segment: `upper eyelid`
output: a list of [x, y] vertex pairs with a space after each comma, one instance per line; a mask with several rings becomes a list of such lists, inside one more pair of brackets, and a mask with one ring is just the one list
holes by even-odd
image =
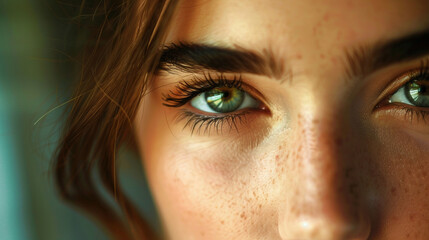
[[[235, 86], [242, 90], [246, 92], [252, 97], [261, 102], [265, 105], [269, 105], [267, 99], [260, 91], [247, 81], [248, 77], [241, 74], [216, 73], [206, 73], [199, 75], [192, 75], [182, 79], [177, 82], [172, 89], [170, 89], [162, 95], [165, 102], [167, 95], [177, 95], [177, 92], [181, 92], [183, 89], [187, 92], [192, 90], [186, 88], [188, 86], [192, 86], [193, 90], [198, 90], [196, 89], [200, 87], [202, 91], [204, 87], [200, 86], [204, 84], [204, 82], [213, 80], [214, 81], [222, 81], [225, 83], [232, 82], [236, 82]], [[208, 91], [211, 87], [208, 87], [204, 90]], [[194, 94], [194, 98], [197, 94]]]
[[[402, 87], [408, 82], [412, 80], [416, 77], [428, 77], [429, 69], [429, 58], [426, 59], [421, 61], [420, 62], [420, 66], [417, 68], [412, 69], [405, 72], [395, 78], [393, 83], [391, 84], [400, 85], [396, 87], [396, 91], [400, 89]], [[404, 79], [402, 81], [398, 81], [402, 79]], [[393, 94], [394, 92], [390, 93]]]
[[[209, 90], [217, 86], [227, 85], [241, 89], [241, 76], [234, 75], [233, 78], [227, 79], [224, 75], [220, 73], [215, 79], [209, 74], [205, 74], [202, 76], [194, 76], [190, 79], [183, 79], [174, 85], [173, 90], [170, 89], [167, 93], [161, 94], [164, 101], [163, 105], [173, 107], [179, 107], [184, 105], [197, 95], [201, 93]], [[167, 102], [172, 102], [176, 104], [170, 104]]]

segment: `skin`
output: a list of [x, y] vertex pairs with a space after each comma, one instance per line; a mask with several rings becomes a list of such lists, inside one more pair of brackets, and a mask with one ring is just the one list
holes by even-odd
[[[411, 119], [396, 105], [375, 109], [376, 105], [404, 84], [397, 77], [419, 67], [421, 60], [429, 56], [387, 66], [359, 79], [349, 79], [346, 74], [344, 49], [391, 39], [424, 29], [429, 28], [429, 5], [427, 0], [256, 0], [238, 1], [222, 0], [202, 1], [182, 1], [174, 17], [166, 42], [189, 42], [206, 43], [230, 47], [238, 46], [261, 52], [265, 49], [271, 50], [288, 73], [274, 77], [242, 73], [243, 82], [258, 91], [247, 91], [265, 106], [264, 110], [251, 109], [245, 118], [245, 124], [237, 123], [237, 129], [230, 130], [228, 123], [218, 132], [214, 129], [192, 133], [190, 127], [184, 127], [186, 122], [176, 120], [181, 108], [202, 113], [188, 104], [180, 108], [163, 107], [162, 95], [174, 90], [178, 82], [189, 78], [190, 74], [162, 74], [156, 77], [150, 86], [151, 91], [143, 99], [135, 121], [136, 134], [148, 180], [163, 222], [167, 239], [333, 239], [429, 239], [429, 125], [421, 119]], [[227, 74], [228, 78], [237, 74]]]

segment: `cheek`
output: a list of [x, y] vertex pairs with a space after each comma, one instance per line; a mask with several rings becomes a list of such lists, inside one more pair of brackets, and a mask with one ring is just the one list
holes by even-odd
[[251, 142], [240, 142], [225, 138], [213, 136], [209, 137], [198, 136], [198, 134], [191, 135], [188, 129], [183, 129], [184, 123], [178, 123], [174, 121], [174, 115], [168, 111], [164, 111], [162, 106], [148, 100], [142, 107], [144, 112], [139, 113], [140, 118], [136, 121], [138, 139], [140, 143], [140, 149], [150, 186], [169, 234], [173, 236], [183, 236], [187, 239], [215, 239], [220, 236], [230, 239], [250, 225], [250, 219], [256, 219], [248, 214], [257, 214], [262, 205], [266, 205], [263, 198], [254, 201], [255, 196], [259, 195], [265, 184], [264, 171], [255, 172], [256, 163], [251, 146], [257, 145], [255, 137], [248, 136]]
[[146, 170], [152, 171], [150, 182], [158, 203], [169, 228], [176, 233], [184, 230], [188, 232], [180, 232], [185, 236], [192, 236], [196, 234], [204, 234], [205, 239], [222, 236], [231, 238], [233, 234], [240, 234], [236, 231], [245, 231], [252, 223], [256, 224], [259, 220], [255, 216], [260, 215], [261, 206], [266, 206], [268, 202], [262, 197], [269, 180], [264, 177], [271, 174], [262, 169], [255, 173], [255, 162], [254, 158], [239, 156], [222, 143], [218, 143], [216, 148], [210, 147], [193, 148], [188, 144], [181, 145], [177, 144], [171, 144], [164, 142], [167, 146], [175, 146], [163, 150], [156, 159], [147, 157], [145, 161], [157, 161], [156, 166]]
[[[231, 239], [252, 231], [257, 225], [260, 232], [266, 226], [272, 226], [276, 224], [268, 222], [276, 219], [272, 211], [267, 211], [269, 204], [267, 196], [273, 195], [269, 192], [273, 190], [272, 185], [276, 180], [275, 159], [266, 152], [275, 152], [274, 147], [264, 146], [260, 141], [266, 133], [262, 130], [257, 133], [246, 133], [242, 131], [239, 139], [228, 134], [224, 135], [205, 137], [197, 134], [191, 135], [188, 129], [183, 129], [184, 124], [174, 122], [174, 115], [163, 111], [161, 106], [154, 105], [149, 101], [143, 105], [144, 113], [139, 113], [140, 118], [138, 121], [137, 130], [141, 153], [151, 189], [165, 224], [170, 235], [199, 239], [216, 239], [220, 236]], [[265, 126], [264, 122], [255, 122], [260, 126]]]
[[429, 183], [428, 179], [429, 167], [429, 140], [424, 144], [420, 139], [413, 136], [400, 129], [394, 131], [390, 130], [387, 134], [379, 134], [381, 143], [377, 149], [378, 155], [377, 161], [371, 164], [376, 171], [372, 173], [372, 176], [377, 176], [374, 182], [376, 195], [372, 195], [377, 200], [374, 206], [373, 212], [377, 214], [378, 224], [372, 227], [379, 229], [377, 233], [381, 236], [385, 236], [389, 239], [421, 239], [425, 236], [429, 236], [429, 229], [421, 226], [429, 226]]

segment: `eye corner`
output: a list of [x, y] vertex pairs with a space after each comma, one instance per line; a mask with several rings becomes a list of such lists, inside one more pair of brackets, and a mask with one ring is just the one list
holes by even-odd
[[373, 111], [376, 111], [382, 109], [391, 104], [393, 104], [390, 99], [392, 95], [391, 93], [389, 96], [385, 97], [380, 101], [373, 107]]

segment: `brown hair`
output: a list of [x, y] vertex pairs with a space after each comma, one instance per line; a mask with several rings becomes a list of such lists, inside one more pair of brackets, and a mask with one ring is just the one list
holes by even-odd
[[[93, 16], [103, 17], [103, 21], [97, 21], [96, 17], [91, 22], [90, 34], [81, 58], [81, 77], [73, 97], [58, 148], [54, 157], [54, 174], [56, 185], [62, 198], [68, 202], [84, 210], [99, 221], [112, 236], [117, 239], [154, 239], [155, 235], [139, 214], [135, 206], [127, 199], [118, 183], [116, 176], [116, 154], [118, 147], [128, 140], [132, 138], [132, 122], [147, 84], [154, 72], [158, 63], [160, 51], [169, 21], [177, 3], [173, 0], [149, 0], [131, 1], [105, 0], [93, 7]], [[126, 220], [114, 210], [101, 195], [96, 183], [99, 179], [103, 187], [114, 197]], [[89, 3], [83, 0], [81, 9], [88, 9]]]

